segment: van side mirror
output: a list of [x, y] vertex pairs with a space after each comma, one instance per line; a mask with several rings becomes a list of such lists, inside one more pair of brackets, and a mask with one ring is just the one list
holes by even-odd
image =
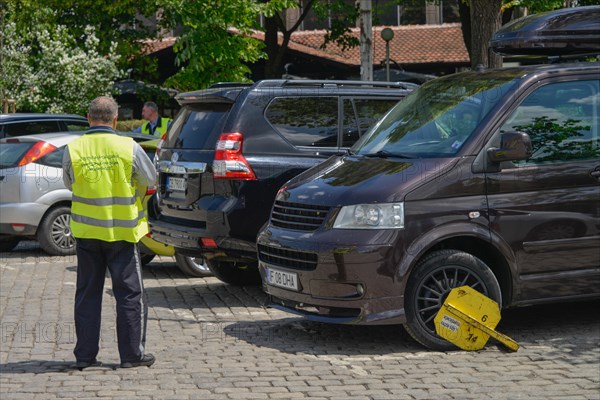
[[501, 143], [500, 147], [492, 147], [487, 150], [488, 159], [494, 162], [514, 161], [521, 160], [525, 160], [531, 157], [532, 153], [532, 146], [530, 137], [527, 133], [519, 132], [506, 132], [501, 134]]

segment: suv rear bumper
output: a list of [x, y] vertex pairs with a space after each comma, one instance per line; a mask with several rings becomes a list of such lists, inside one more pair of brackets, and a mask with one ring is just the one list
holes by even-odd
[[[152, 239], [162, 243], [174, 246], [180, 253], [191, 256], [201, 256], [207, 253], [223, 253], [223, 255], [230, 257], [243, 256], [256, 258], [256, 247], [255, 243], [240, 239], [229, 237], [216, 237], [207, 233], [207, 229], [179, 225], [156, 219], [150, 218], [149, 221]], [[201, 244], [201, 238], [211, 238], [217, 243], [217, 247], [206, 247]]]

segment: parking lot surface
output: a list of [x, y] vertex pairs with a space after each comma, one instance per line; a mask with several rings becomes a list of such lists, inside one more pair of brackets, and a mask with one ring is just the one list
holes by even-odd
[[152, 368], [120, 369], [116, 342], [114, 300], [109, 279], [105, 286], [101, 348], [98, 358], [104, 365], [80, 371], [74, 369], [74, 343], [73, 304], [76, 274], [76, 258], [45, 256], [33, 242], [22, 244], [12, 253], [0, 253], [0, 399], [100, 398], [109, 399], [359, 399], [600, 399], [600, 320], [597, 301], [506, 310], [497, 329], [517, 341], [522, 347], [513, 354], [491, 340], [481, 352], [433, 352], [420, 347], [398, 326], [359, 327], [314, 323], [264, 306], [265, 296], [259, 287], [236, 287], [224, 284], [215, 278], [188, 278], [178, 270], [172, 258], [158, 257], [144, 269], [144, 277], [149, 303], [147, 350], [158, 358]]

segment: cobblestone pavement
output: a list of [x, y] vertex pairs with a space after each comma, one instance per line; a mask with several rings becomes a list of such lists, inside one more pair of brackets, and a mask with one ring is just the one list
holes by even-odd
[[114, 303], [108, 279], [105, 290], [100, 358], [104, 365], [80, 371], [73, 369], [74, 329], [72, 315], [75, 280], [75, 257], [47, 257], [35, 246], [20, 245], [16, 252], [0, 254], [0, 399], [100, 398], [113, 399], [344, 399], [600, 399], [600, 331], [599, 302], [575, 303], [504, 311], [498, 330], [517, 340], [522, 347], [514, 354], [491, 342], [481, 352], [432, 352], [417, 345], [397, 326], [366, 327], [331, 325], [311, 322], [262, 306], [265, 296], [258, 287], [240, 288], [227, 285], [214, 278], [187, 278], [176, 267], [172, 258], [159, 258], [145, 268], [144, 275], [150, 306], [147, 347], [158, 358], [153, 368], [118, 369]]

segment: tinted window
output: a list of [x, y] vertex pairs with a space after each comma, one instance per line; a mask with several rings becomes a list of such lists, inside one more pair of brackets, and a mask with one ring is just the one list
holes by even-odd
[[5, 137], [45, 133], [52, 132], [56, 132], [60, 131], [60, 127], [57, 121], [31, 121], [29, 122], [23, 122], [13, 123], [5, 125], [4, 130]]
[[188, 106], [182, 111], [182, 115], [176, 119], [169, 131], [167, 147], [191, 149], [202, 149], [209, 148], [214, 149], [219, 136], [222, 132], [222, 128], [230, 110], [230, 105], [226, 104], [200, 104], [198, 105]]
[[64, 121], [65, 125], [66, 124], [68, 132], [69, 131], [78, 131], [87, 130], [88, 128], [88, 123], [83, 121]]
[[350, 147], [384, 115], [398, 102], [398, 100], [384, 99], [344, 99], [343, 102], [344, 115], [342, 145], [344, 147]]
[[39, 164], [58, 168], [62, 168], [62, 162], [63, 156], [66, 146], [63, 146], [35, 161], [35, 163]]
[[284, 98], [275, 98], [268, 107], [265, 113], [267, 120], [288, 140], [295, 146], [338, 147], [337, 141], [338, 121], [337, 115], [338, 111], [338, 104], [337, 97], [286, 97]]
[[549, 84], [538, 89], [527, 97], [501, 127], [501, 132], [514, 131], [520, 131], [529, 134], [532, 144], [533, 153], [531, 158], [521, 163], [537, 163], [600, 158], [600, 114], [600, 96], [599, 81], [574, 81]]
[[0, 168], [7, 168], [16, 167], [22, 158], [26, 153], [36, 142], [27, 142], [25, 143], [2, 143], [0, 146]]

